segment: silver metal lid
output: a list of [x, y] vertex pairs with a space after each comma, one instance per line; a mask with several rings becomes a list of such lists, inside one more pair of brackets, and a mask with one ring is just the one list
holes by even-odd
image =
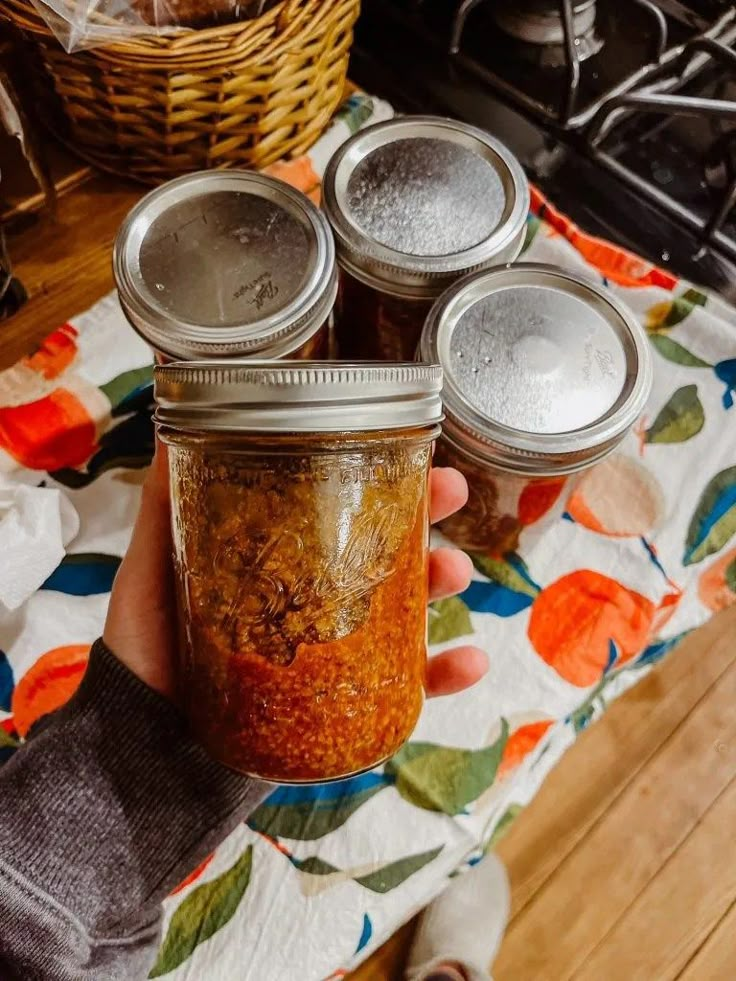
[[323, 184], [324, 207], [335, 234], [339, 264], [362, 282], [387, 292], [407, 296], [436, 296], [453, 280], [475, 268], [516, 259], [523, 242], [529, 199], [528, 183], [519, 162], [501, 143], [482, 130], [454, 120], [435, 117], [415, 116], [397, 118], [362, 130], [345, 143], [329, 161]]
[[198, 362], [177, 362], [155, 368], [156, 419], [158, 423], [178, 429], [284, 433], [310, 433], [391, 430], [438, 424], [442, 419], [441, 391], [443, 370], [434, 364], [368, 362], [349, 364], [296, 361], [202, 361]]
[[421, 358], [441, 363], [444, 373], [445, 432], [448, 438], [476, 457], [511, 470], [533, 473], [569, 472], [581, 468], [605, 455], [622, 439], [643, 410], [652, 382], [651, 356], [645, 334], [630, 312], [602, 287], [553, 266], [521, 263], [475, 273], [456, 284], [434, 305], [424, 329], [420, 346]]
[[178, 178], [147, 194], [126, 217], [114, 244], [113, 267], [121, 304], [132, 325], [155, 349], [177, 358], [249, 356], [282, 357], [301, 346], [327, 318], [335, 299], [337, 284], [333, 240], [325, 217], [307, 197], [283, 182], [261, 174], [243, 171], [205, 171]]

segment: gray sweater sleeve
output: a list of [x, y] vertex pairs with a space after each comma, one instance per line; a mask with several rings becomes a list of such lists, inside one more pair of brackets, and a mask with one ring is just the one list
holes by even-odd
[[94, 645], [82, 684], [70, 703], [45, 721], [33, 736], [0, 771], [0, 978], [27, 981], [134, 981], [145, 978], [154, 960], [160, 931], [161, 901], [272, 790], [271, 786], [241, 777], [212, 761], [188, 734], [177, 709], [131, 674], [99, 641]]

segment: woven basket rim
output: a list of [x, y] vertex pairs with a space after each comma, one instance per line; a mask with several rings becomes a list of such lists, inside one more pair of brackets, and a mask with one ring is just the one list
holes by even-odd
[[[257, 49], [260, 56], [274, 57], [289, 47], [306, 17], [311, 15], [319, 8], [335, 6], [343, 0], [280, 0], [259, 18], [202, 28], [186, 28], [164, 35], [147, 35], [132, 39], [118, 41], [82, 50], [89, 55], [107, 58], [113, 55], [133, 60], [172, 61], [182, 56], [207, 56], [220, 55], [229, 60], [242, 48], [250, 58]], [[60, 51], [64, 50], [51, 30], [30, 0], [4, 0], [0, 9], [0, 16], [8, 20], [23, 33], [34, 35], [36, 39], [58, 44]], [[260, 40], [258, 34], [264, 35]]]

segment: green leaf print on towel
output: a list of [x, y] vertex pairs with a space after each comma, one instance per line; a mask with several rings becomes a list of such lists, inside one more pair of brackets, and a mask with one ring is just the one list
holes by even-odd
[[679, 388], [660, 411], [652, 424], [643, 434], [644, 442], [664, 444], [669, 443], [682, 443], [692, 438], [701, 431], [705, 422], [704, 410], [698, 394], [697, 386], [693, 384]]
[[335, 116], [335, 121], [342, 121], [348, 128], [353, 135], [373, 117], [375, 109], [373, 99], [362, 93], [354, 93], [340, 108]]
[[153, 364], [142, 367], [132, 369], [115, 377], [99, 387], [110, 402], [113, 416], [117, 416], [129, 411], [133, 411], [152, 401]]
[[483, 853], [493, 850], [498, 843], [503, 839], [510, 829], [513, 823], [524, 808], [522, 804], [516, 803], [512, 803], [508, 807], [495, 826], [491, 835], [483, 848]]
[[647, 330], [656, 331], [672, 328], [687, 318], [696, 306], [705, 306], [707, 302], [707, 296], [694, 288], [688, 288], [680, 296], [673, 299], [660, 302], [647, 309], [645, 324]]
[[508, 737], [509, 727], [507, 721], [502, 719], [500, 737], [489, 746], [475, 750], [447, 747], [427, 742], [409, 742], [386, 764], [386, 773], [395, 778], [397, 790], [407, 801], [426, 810], [437, 811], [450, 815], [460, 814], [494, 782]]
[[200, 944], [207, 940], [228, 923], [234, 914], [248, 886], [251, 874], [253, 845], [250, 845], [232, 868], [215, 879], [199, 886], [188, 895], [174, 913], [156, 962], [148, 978], [160, 977], [172, 971], [184, 962]]
[[323, 784], [283, 787], [277, 789], [251, 815], [247, 823], [251, 829], [275, 839], [280, 838], [305, 841], [316, 840], [341, 827], [355, 811], [388, 785], [389, 781], [382, 773], [368, 772], [346, 780]]
[[527, 217], [525, 231], [525, 237], [519, 255], [523, 255], [528, 250], [540, 229], [542, 222], [538, 217], [530, 213]]
[[657, 333], [650, 333], [650, 341], [659, 354], [666, 359], [681, 366], [697, 368], [710, 368], [712, 365], [698, 357], [676, 341], [666, 335]]
[[428, 612], [428, 640], [430, 644], [437, 644], [446, 642], [472, 633], [473, 629], [469, 611], [467, 605], [457, 596], [431, 603]]
[[442, 850], [443, 845], [427, 851], [406, 857], [375, 867], [343, 870], [315, 856], [302, 859], [291, 856], [292, 864], [301, 872], [311, 876], [333, 876], [335, 883], [351, 879], [368, 890], [381, 894], [387, 893], [401, 884], [436, 858]]
[[531, 578], [526, 565], [519, 555], [508, 553], [503, 559], [472, 552], [470, 556], [476, 569], [497, 585], [502, 586], [515, 593], [523, 594], [533, 599], [538, 595], [540, 588]]
[[736, 465], [719, 472], [709, 481], [702, 494], [688, 529], [683, 560], [685, 566], [695, 564], [724, 547], [736, 532]]

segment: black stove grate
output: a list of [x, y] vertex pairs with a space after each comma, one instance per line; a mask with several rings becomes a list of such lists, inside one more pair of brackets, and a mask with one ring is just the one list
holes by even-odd
[[[573, 149], [615, 177], [646, 202], [689, 230], [700, 248], [710, 248], [736, 261], [736, 5], [722, 0], [597, 0], [594, 25], [601, 42], [589, 57], [581, 57], [584, 47], [574, 33], [583, 0], [549, 0], [545, 7], [559, 19], [554, 58], [546, 58], [544, 45], [527, 43], [505, 33], [495, 18], [500, 6], [515, 5], [515, 12], [536, 0], [385, 0], [366, 0], [368, 15], [401, 27], [403, 37], [412, 39], [418, 61], [408, 71], [435, 71], [442, 60], [443, 90], [466, 90], [468, 78], [520, 112], [554, 140]], [[472, 120], [473, 110], [463, 112]]]

